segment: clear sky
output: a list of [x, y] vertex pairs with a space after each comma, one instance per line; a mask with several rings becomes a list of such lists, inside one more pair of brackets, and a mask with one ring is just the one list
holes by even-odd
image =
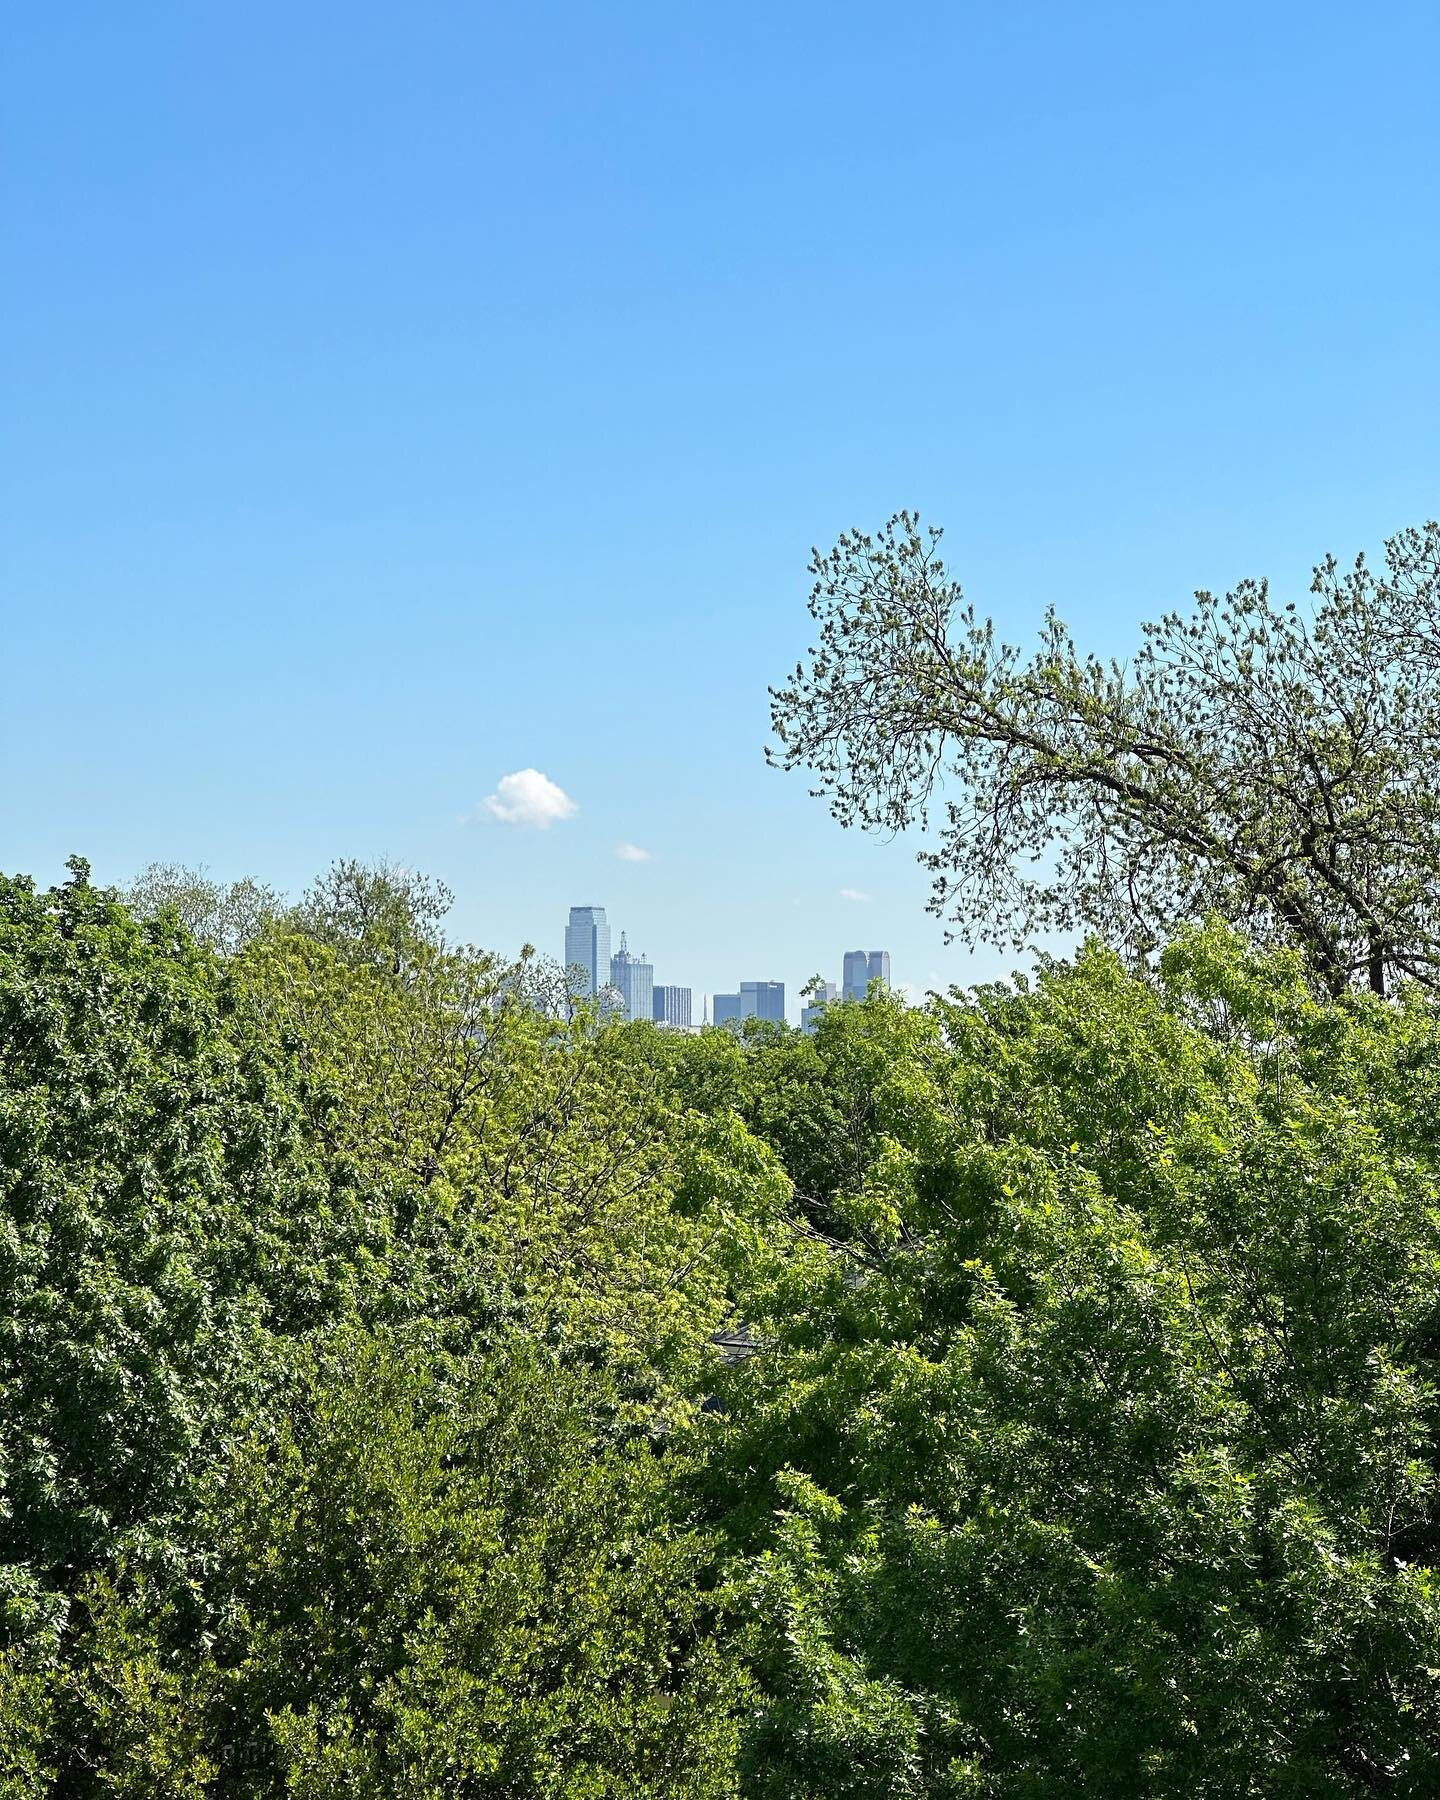
[[[766, 691], [805, 647], [808, 548], [909, 504], [947, 527], [948, 558], [977, 604], [1021, 640], [1052, 599], [1089, 647], [1125, 652], [1142, 618], [1254, 572], [1301, 591], [1323, 550], [1347, 555], [1440, 510], [1440, 8], [1426, 4], [748, 4], [247, 0], [241, 4], [17, 0], [3, 24], [0, 866], [54, 879], [73, 850], [115, 881], [160, 858], [296, 886], [338, 854], [385, 856], [438, 873], [456, 889], [459, 930], [492, 947], [558, 950], [569, 903], [600, 902], [666, 979], [713, 991], [749, 978], [837, 977], [846, 946], [890, 947], [897, 979], [925, 986], [996, 970], [943, 943], [909, 847], [843, 833], [798, 778], [765, 769]], [[538, 769], [579, 808], [542, 830], [502, 821], [482, 805], [508, 773]]]

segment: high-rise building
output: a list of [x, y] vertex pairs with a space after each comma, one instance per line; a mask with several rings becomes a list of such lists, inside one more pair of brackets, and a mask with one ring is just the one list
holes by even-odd
[[717, 1026], [737, 1021], [741, 1018], [741, 998], [739, 994], [723, 994], [717, 993], [712, 996], [712, 1021]]
[[610, 983], [618, 992], [623, 1016], [628, 1020], [650, 1020], [652, 1016], [653, 966], [642, 953], [637, 957], [628, 952], [626, 933], [622, 931], [620, 949], [612, 959], [610, 967]]
[[767, 981], [753, 981], [740, 983], [740, 1002], [742, 1016], [781, 1022], [785, 1021], [785, 991], [783, 982]]
[[804, 1033], [809, 1034], [813, 1033], [826, 1005], [834, 1003], [839, 999], [839, 990], [834, 982], [825, 981], [810, 990], [810, 1004], [804, 1007], [801, 1014], [801, 1028]]
[[891, 979], [890, 952], [882, 950], [866, 951], [855, 950], [844, 953], [842, 991], [845, 1001], [866, 999], [870, 982], [877, 980], [889, 987]]
[[604, 908], [595, 906], [575, 906], [570, 909], [565, 936], [565, 959], [567, 984], [574, 997], [584, 999], [598, 997], [610, 982], [611, 974], [610, 929]]
[[842, 993], [844, 1001], [863, 1000], [866, 996], [869, 978], [867, 953], [861, 950], [846, 951], [843, 960]]
[[667, 1026], [689, 1028], [692, 1023], [692, 990], [688, 987], [669, 985], [653, 986], [652, 1018], [655, 1023]]

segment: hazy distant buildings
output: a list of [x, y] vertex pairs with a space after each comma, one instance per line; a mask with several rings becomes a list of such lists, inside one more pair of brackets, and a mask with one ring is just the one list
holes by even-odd
[[673, 1027], [689, 1029], [692, 1025], [692, 990], [688, 987], [664, 984], [653, 987], [651, 1017], [656, 1024]]
[[845, 952], [843, 961], [842, 994], [845, 1000], [864, 1000], [867, 996], [870, 982], [877, 980], [889, 988], [891, 980], [891, 964], [889, 951], [880, 950], [864, 951], [854, 950]]
[[802, 1009], [801, 1018], [801, 1030], [808, 1034], [813, 1033], [826, 1005], [836, 1002], [839, 998], [839, 990], [834, 982], [825, 981], [810, 990], [811, 1003]]
[[[643, 953], [632, 955], [623, 931], [617, 953], [610, 954], [611, 929], [603, 906], [575, 906], [570, 909], [565, 938], [568, 991], [576, 999], [599, 999], [602, 1016], [647, 1021], [678, 1031], [696, 1031], [694, 997], [691, 988], [671, 984], [655, 985], [653, 966]], [[852, 950], [844, 953], [842, 983], [820, 982], [802, 997], [801, 1030], [813, 1033], [826, 1006], [841, 1001], [864, 1000], [872, 984], [891, 985], [891, 956], [887, 950]], [[713, 994], [707, 1014], [717, 1026], [754, 1018], [778, 1024], [786, 1023], [786, 989], [783, 981], [741, 981], [736, 992]]]
[[622, 930], [620, 949], [610, 961], [610, 984], [618, 993], [623, 1016], [630, 1021], [651, 1019], [653, 1004], [653, 966], [642, 954], [635, 958], [628, 950], [626, 935]]
[[565, 937], [565, 960], [568, 980], [575, 998], [596, 998], [611, 981], [611, 934], [604, 907], [575, 906], [570, 908]]
[[742, 1017], [752, 1017], [784, 1023], [785, 1018], [785, 991], [783, 982], [769, 981], [751, 981], [740, 983], [740, 1008]]

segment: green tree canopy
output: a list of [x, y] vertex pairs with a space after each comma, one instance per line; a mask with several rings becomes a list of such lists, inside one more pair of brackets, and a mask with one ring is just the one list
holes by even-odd
[[1161, 991], [1097, 948], [1025, 985], [996, 987], [916, 1014], [887, 999], [829, 1010], [814, 1041], [818, 1077], [854, 1064], [826, 1038], [868, 1037], [879, 1072], [862, 1156], [828, 1196], [829, 1242], [801, 1231], [747, 1295], [754, 1351], [730, 1368], [697, 1478], [729, 1535], [761, 1707], [744, 1749], [744, 1792], [759, 1796], [1119, 1795], [1432, 1793], [1440, 1779], [1440, 1529], [1434, 1433], [1440, 1298], [1435, 1019], [1428, 1003], [1316, 1002], [1298, 956], [1257, 961], [1220, 929], [1185, 937], [1166, 957]]
[[891, 993], [827, 1008], [813, 1037], [764, 1024], [688, 1037], [534, 1006], [526, 969], [445, 938], [441, 893], [402, 872], [345, 865], [228, 951], [198, 944], [168, 903], [139, 918], [77, 865], [59, 889], [0, 882], [0, 1797], [344, 1795], [926, 1800], [955, 1796], [1432, 1794], [1439, 1785], [1440, 1008], [1425, 988], [1325, 995], [1304, 949], [1256, 950], [1220, 922], [1182, 932], [1143, 979], [1099, 944], [1020, 979], [910, 1009]]
[[876, 536], [850, 532], [812, 563], [818, 642], [773, 699], [774, 761], [811, 772], [841, 822], [897, 832], [939, 813], [939, 841], [920, 855], [934, 875], [932, 907], [968, 938], [1019, 947], [1036, 931], [1086, 929], [1149, 954], [1187, 923], [1217, 912], [1264, 940], [1298, 947], [1331, 992], [1359, 979], [1381, 992], [1394, 976], [1440, 987], [1440, 926], [1435, 879], [1440, 849], [1440, 524], [1400, 533], [1387, 543], [1384, 570], [1325, 562], [1315, 572], [1312, 609], [1276, 602], [1263, 581], [1245, 581], [1223, 599], [1201, 591], [1189, 616], [1173, 612], [1149, 627], [1129, 667], [1080, 653], [1053, 609], [1045, 614], [1038, 648], [1028, 660], [974, 612], [939, 556], [940, 533], [902, 512]]
[[704, 1545], [666, 1505], [668, 1447], [705, 1394], [732, 1269], [784, 1192], [760, 1147], [758, 1182], [730, 1178], [728, 1126], [667, 1102], [648, 1066], [617, 1051], [618, 1028], [545, 1020], [507, 988], [503, 964], [445, 942], [412, 891], [359, 878], [278, 919], [227, 958], [195, 943], [170, 904], [140, 921], [75, 863], [71, 881], [45, 894], [23, 879], [0, 882], [0, 1795], [347, 1793], [728, 1796], [737, 1670], [715, 1653]]
[[282, 897], [274, 890], [247, 877], [227, 884], [214, 878], [203, 868], [193, 869], [172, 863], [150, 863], [123, 893], [129, 911], [143, 921], [172, 909], [193, 938], [221, 954], [232, 954], [260, 935], [286, 909]]

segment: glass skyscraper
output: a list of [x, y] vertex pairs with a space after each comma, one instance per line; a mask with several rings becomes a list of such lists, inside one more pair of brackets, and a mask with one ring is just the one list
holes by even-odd
[[713, 995], [713, 1005], [712, 1020], [715, 1025], [721, 1025], [731, 1021], [738, 1021], [741, 1016], [741, 999], [739, 994], [717, 994]]
[[891, 969], [890, 952], [882, 950], [867, 951], [855, 950], [844, 953], [842, 991], [845, 1001], [866, 999], [870, 982], [877, 979], [889, 988], [891, 981]]
[[622, 930], [620, 950], [611, 959], [609, 982], [619, 993], [623, 1016], [628, 1020], [651, 1020], [653, 1004], [653, 965], [641, 955], [635, 958], [628, 951], [626, 935]]
[[595, 998], [609, 984], [611, 977], [610, 929], [604, 907], [576, 906], [570, 909], [565, 936], [565, 956], [567, 987], [575, 998]]
[[843, 960], [842, 994], [845, 1001], [862, 1000], [866, 997], [869, 977], [867, 953], [861, 949], [845, 952]]
[[740, 983], [740, 1004], [742, 1016], [781, 1022], [785, 1021], [785, 991], [783, 982], [767, 981], [753, 981]]

